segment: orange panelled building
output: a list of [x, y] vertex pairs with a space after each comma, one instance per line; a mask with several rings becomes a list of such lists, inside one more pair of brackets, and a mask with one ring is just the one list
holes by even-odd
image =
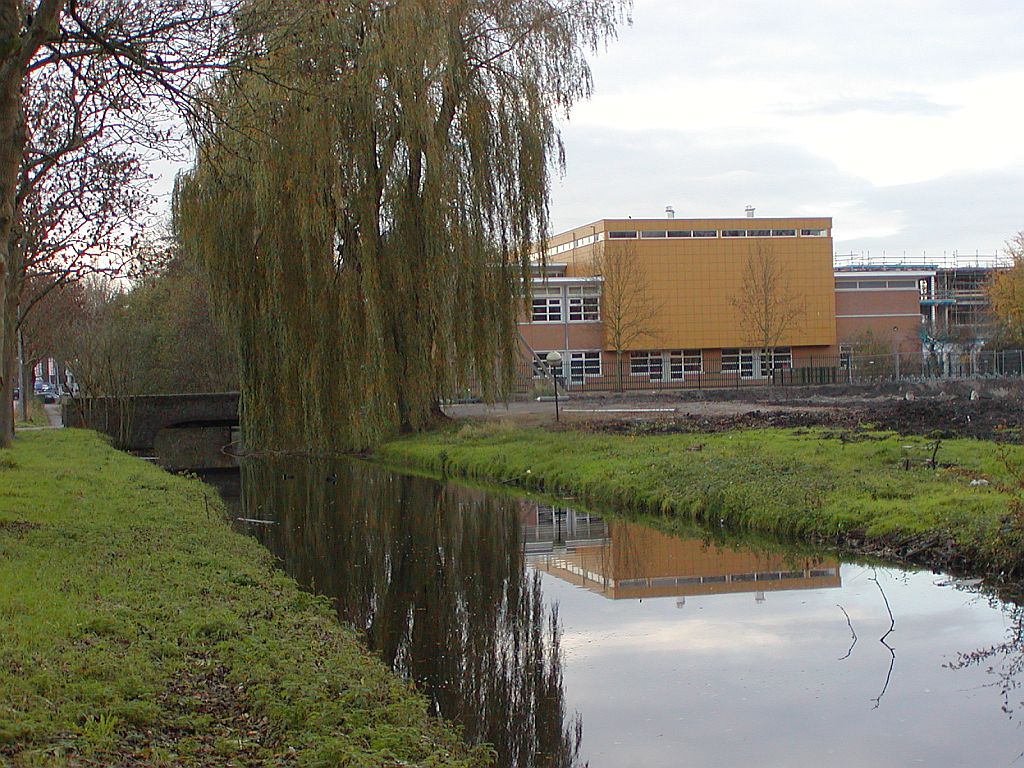
[[[738, 378], [765, 378], [774, 370], [806, 366], [812, 358], [836, 353], [835, 299], [830, 218], [764, 218], [670, 219], [604, 219], [555, 235], [547, 241], [546, 264], [533, 281], [531, 302], [519, 327], [526, 357], [536, 359], [553, 350], [563, 354], [565, 374], [576, 381], [609, 375], [617, 359], [609, 339], [607, 310], [601, 297], [603, 287], [602, 260], [620, 258], [632, 265], [635, 279], [643, 281], [641, 293], [645, 304], [658, 309], [645, 324], [645, 335], [631, 343], [622, 358], [627, 373], [657, 381], [683, 380], [703, 373], [733, 374]], [[777, 293], [792, 297], [800, 316], [786, 328], [769, 360], [762, 360], [757, 333], [743, 317], [741, 306], [751, 295], [745, 286], [753, 257], [767, 255], [779, 278]]]

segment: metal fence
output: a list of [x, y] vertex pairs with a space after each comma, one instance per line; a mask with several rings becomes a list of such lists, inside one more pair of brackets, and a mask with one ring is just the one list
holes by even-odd
[[[752, 366], [735, 370], [671, 371], [666, 363], [660, 372], [632, 372], [628, 355], [624, 355], [620, 365], [604, 365], [600, 375], [591, 374], [565, 364], [558, 374], [559, 389], [571, 392], [652, 391], [683, 389], [701, 389], [879, 383], [891, 381], [947, 378], [1024, 376], [1024, 350], [960, 353], [946, 353], [929, 355], [889, 353], [876, 355], [841, 355], [798, 358], [793, 365], [758, 371]], [[513, 391], [522, 395], [543, 395], [552, 393], [552, 373], [545, 365], [524, 363], [518, 369]]]

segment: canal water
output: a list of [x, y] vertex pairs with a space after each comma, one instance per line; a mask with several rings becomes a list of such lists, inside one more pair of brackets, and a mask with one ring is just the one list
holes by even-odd
[[437, 713], [463, 725], [467, 738], [495, 743], [501, 766], [818, 766], [1008, 766], [1023, 765], [1024, 635], [1020, 610], [980, 593], [976, 585], [932, 573], [839, 562], [829, 555], [713, 543], [705, 537], [684, 538], [618, 519], [393, 472], [363, 462], [311, 463], [272, 461], [246, 464], [235, 517], [259, 521], [238, 523], [278, 556], [282, 568], [310, 589], [332, 598], [342, 622], [356, 627], [387, 664], [417, 683]]

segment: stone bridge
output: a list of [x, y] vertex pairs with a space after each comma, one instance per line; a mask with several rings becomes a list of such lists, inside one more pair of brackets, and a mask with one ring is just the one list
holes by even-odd
[[64, 426], [89, 428], [109, 435], [118, 448], [148, 455], [156, 454], [166, 463], [177, 468], [208, 468], [231, 465], [235, 462], [221, 452], [221, 448], [237, 439], [239, 393], [235, 392], [151, 395], [121, 398], [101, 397], [66, 400], [63, 406]]

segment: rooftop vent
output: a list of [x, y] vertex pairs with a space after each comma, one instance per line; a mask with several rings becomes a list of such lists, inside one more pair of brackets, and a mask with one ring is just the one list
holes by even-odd
[[745, 208], [746, 217], [753, 218], [755, 214], [755, 210], [754, 206], [748, 204]]
[[674, 219], [675, 215], [674, 207], [670, 206], [666, 206], [665, 211], [666, 217], [669, 219]]

